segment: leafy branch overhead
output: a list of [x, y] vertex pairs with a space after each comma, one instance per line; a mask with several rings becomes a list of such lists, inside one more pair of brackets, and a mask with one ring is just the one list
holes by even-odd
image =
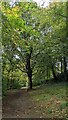
[[[13, 76], [13, 72], [16, 71], [16, 73], [20, 73], [22, 77], [21, 78], [21, 79], [25, 79], [26, 82], [28, 77], [28, 79], [30, 88], [32, 89], [32, 81], [37, 81], [37, 77], [40, 80], [44, 80], [52, 78], [56, 79], [56, 75], [59, 73], [64, 71], [66, 75], [67, 63], [66, 64], [67, 59], [67, 55], [68, 49], [67, 51], [68, 43], [66, 33], [66, 3], [53, 3], [47, 8], [41, 8], [34, 3], [30, 2], [20, 2], [16, 4], [14, 5], [16, 6], [11, 7], [8, 2], [3, 2], [2, 5], [2, 12], [1, 10], [2, 16], [2, 38], [3, 56], [3, 77], [6, 77], [6, 74], [8, 74], [7, 68], [9, 70], [9, 74], [8, 78], [10, 81], [10, 76]], [[25, 78], [23, 77], [24, 75], [25, 73]], [[57, 64], [61, 63], [60, 64], [60, 65]], [[40, 77], [39, 75], [40, 73]]]

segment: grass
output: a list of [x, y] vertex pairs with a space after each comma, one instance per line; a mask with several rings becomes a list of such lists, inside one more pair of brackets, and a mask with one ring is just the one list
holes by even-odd
[[[25, 89], [26, 88], [19, 90], [12, 90], [8, 91], [8, 98], [6, 95], [6, 102], [4, 97], [4, 102], [5, 106], [3, 106], [4, 112], [3, 116], [8, 116], [9, 119], [11, 115], [12, 117], [14, 113], [14, 116], [20, 116], [21, 119], [21, 117], [28, 118], [54, 118], [52, 119], [57, 118], [62, 118], [60, 119], [64, 118], [64, 119], [65, 120], [66, 117], [67, 119], [68, 118], [67, 113], [68, 104], [67, 99], [68, 101], [67, 94], [67, 89], [66, 85], [67, 86], [65, 82], [60, 82], [62, 83], [56, 83], [58, 84], [55, 83], [51, 84], [51, 83], [39, 86], [35, 86], [34, 89], [27, 92]], [[14, 112], [15, 111], [17, 112]]]
[[66, 87], [66, 83], [62, 82], [57, 84], [56, 83], [54, 84], [46, 84], [42, 86], [39, 87], [41, 88], [35, 88], [37, 89], [33, 91], [29, 91], [31, 92], [29, 93], [31, 98], [35, 103], [36, 105], [36, 109], [40, 112], [42, 112], [42, 116], [45, 118], [46, 116], [47, 118], [51, 117], [49, 118], [54, 117], [63, 118], [65, 117], [66, 119], [67, 114], [66, 110], [67, 111], [68, 104], [66, 98], [67, 100]]

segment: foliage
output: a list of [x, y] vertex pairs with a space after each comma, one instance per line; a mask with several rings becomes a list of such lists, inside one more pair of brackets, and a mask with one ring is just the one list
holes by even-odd
[[[26, 85], [27, 79], [27, 77], [31, 76], [34, 84], [37, 85], [37, 84], [41, 84], [44, 80], [52, 78], [56, 79], [56, 75], [59, 73], [62, 73], [64, 70], [64, 58], [65, 56], [67, 60], [67, 49], [68, 45], [66, 33], [66, 3], [53, 3], [47, 8], [41, 8], [36, 4], [31, 2], [27, 2], [21, 3], [22, 2], [16, 3], [15, 2], [15, 6], [11, 7], [8, 2], [3, 2], [2, 5], [2, 12], [1, 10], [2, 18], [2, 37], [3, 57], [3, 64], [2, 62], [3, 70], [3, 76], [5, 79], [11, 81], [6, 83], [9, 84], [9, 89], [11, 86], [11, 82], [14, 81], [16, 82], [14, 84], [13, 82], [12, 88], [16, 88], [16, 86], [18, 86], [19, 81], [21, 84], [23, 79], [23, 84]], [[3, 85], [4, 85], [6, 81], [4, 81]], [[62, 69], [61, 67], [60, 63], [61, 64], [62, 64]], [[27, 64], [28, 62], [29, 60], [29, 65]], [[32, 53], [31, 51], [32, 48]], [[62, 62], [61, 61], [62, 58]], [[12, 77], [12, 81], [11, 79]]]

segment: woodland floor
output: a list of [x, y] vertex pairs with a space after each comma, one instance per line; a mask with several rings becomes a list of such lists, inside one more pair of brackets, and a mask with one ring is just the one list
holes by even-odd
[[7, 96], [3, 98], [2, 104], [3, 104], [2, 106], [3, 118], [67, 118], [67, 110], [68, 104], [67, 100], [68, 100], [66, 93], [67, 89], [66, 88], [66, 83], [60, 83], [56, 84], [56, 83], [54, 84], [47, 84], [40, 86], [39, 86], [35, 88], [31, 91], [26, 92], [28, 91], [22, 89], [20, 90], [14, 90], [8, 91], [8, 92]]

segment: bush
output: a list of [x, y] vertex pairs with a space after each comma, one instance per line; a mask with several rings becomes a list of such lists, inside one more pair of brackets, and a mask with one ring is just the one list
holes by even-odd
[[2, 95], [6, 95], [7, 93], [7, 81], [3, 76], [2, 83]]
[[18, 89], [22, 87], [20, 83], [19, 84], [19, 80], [14, 80], [13, 84], [12, 82], [12, 87], [10, 88], [14, 89]]
[[43, 80], [33, 80], [33, 86], [41, 85], [47, 83], [45, 79]]

